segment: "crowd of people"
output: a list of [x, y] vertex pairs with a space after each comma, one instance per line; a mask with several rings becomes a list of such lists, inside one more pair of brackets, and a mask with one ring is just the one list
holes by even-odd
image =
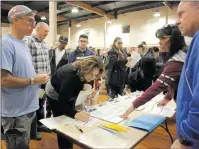
[[[192, 149], [197, 149], [199, 146], [199, 72], [198, 66], [199, 62], [199, 2], [180, 2], [177, 13], [178, 17], [176, 24], [168, 24], [158, 29], [154, 34], [159, 41], [159, 46], [152, 47], [148, 47], [145, 41], [140, 43], [134, 52], [138, 52], [141, 58], [131, 69], [125, 65], [132, 60], [132, 51], [122, 46], [124, 45], [121, 37], [115, 38], [111, 47], [108, 51], [88, 47], [88, 36], [83, 34], [79, 36], [78, 45], [74, 50], [65, 49], [69, 39], [65, 36], [61, 36], [50, 49], [44, 40], [47, 36], [49, 31], [49, 25], [43, 22], [36, 23], [35, 18], [35, 12], [23, 5], [18, 5], [12, 8], [8, 14], [8, 19], [10, 23], [10, 29], [8, 33], [2, 37], [2, 48], [1, 79], [2, 95], [1, 124], [8, 149], [15, 148], [29, 148], [30, 139], [42, 140], [42, 136], [39, 132], [43, 131], [48, 133], [52, 132], [42, 124], [39, 120], [53, 116], [65, 115], [83, 121], [87, 121], [90, 117], [89, 112], [75, 110], [75, 105], [78, 94], [83, 88], [85, 83], [91, 84], [95, 89], [99, 87], [98, 81], [104, 79], [106, 88], [110, 101], [118, 97], [118, 95], [124, 95], [127, 88], [133, 92], [138, 90], [143, 91], [142, 95], [132, 102], [132, 104], [121, 117], [125, 118], [138, 107], [144, 104], [152, 99], [161, 92], [165, 94], [164, 98], [157, 104], [164, 106], [171, 100], [174, 99], [177, 105], [176, 124], [177, 128], [177, 139], [170, 148]], [[61, 135], [57, 134], [58, 144], [59, 148], [72, 148], [72, 143]], [[191, 44], [188, 47], [185, 42], [184, 36], [193, 37]], [[45, 96], [40, 96], [40, 91], [45, 91]], [[46, 102], [46, 116], [44, 107]], [[32, 34], [34, 28], [36, 33]]]

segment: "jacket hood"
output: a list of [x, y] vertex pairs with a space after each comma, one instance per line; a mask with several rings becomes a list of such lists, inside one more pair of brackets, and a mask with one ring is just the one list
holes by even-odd
[[176, 61], [183, 62], [184, 63], [186, 58], [186, 54], [187, 55], [185, 51], [181, 50], [179, 50], [178, 53], [174, 54], [168, 61]]

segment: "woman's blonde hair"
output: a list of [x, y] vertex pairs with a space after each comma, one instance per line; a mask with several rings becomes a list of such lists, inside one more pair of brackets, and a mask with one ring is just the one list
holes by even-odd
[[95, 56], [90, 56], [86, 57], [80, 60], [78, 60], [71, 65], [73, 65], [73, 69], [77, 71], [77, 73], [80, 77], [81, 80], [84, 80], [84, 74], [91, 72], [94, 68], [98, 68], [99, 70], [99, 74], [97, 78], [99, 78], [102, 74], [104, 70], [104, 66], [102, 61], [99, 57]]

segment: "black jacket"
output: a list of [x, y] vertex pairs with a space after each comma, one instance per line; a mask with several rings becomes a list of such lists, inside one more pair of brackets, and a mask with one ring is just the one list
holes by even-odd
[[117, 82], [114, 83], [116, 83], [115, 85], [109, 82], [113, 82], [115, 81], [111, 79], [114, 79], [113, 74], [114, 73], [117, 71], [118, 74], [119, 72], [119, 79], [121, 80], [117, 80], [119, 84], [119, 82], [120, 82], [119, 86], [123, 86], [125, 83], [126, 68], [125, 65], [127, 63], [127, 59], [126, 58], [124, 59], [118, 60], [118, 56], [117, 52], [113, 49], [112, 49], [108, 52], [108, 56], [107, 58], [108, 60], [106, 68], [107, 69], [106, 73], [107, 71], [107, 81], [108, 85], [112, 86], [113, 87], [118, 87]]
[[74, 117], [77, 112], [75, 109], [75, 105], [77, 97], [79, 93], [83, 88], [83, 86], [84, 82], [81, 81], [79, 76], [77, 75], [77, 71], [74, 71], [72, 67], [72, 64], [68, 64], [59, 68], [53, 75], [51, 79], [51, 83], [55, 90], [59, 95], [58, 102], [58, 109], [59, 109], [61, 114], [64, 114], [70, 117]]
[[133, 91], [140, 90], [144, 91], [149, 87], [151, 86], [153, 78], [155, 74], [156, 70], [156, 60], [154, 56], [153, 56], [151, 52], [148, 52], [147, 54], [142, 57], [134, 67], [134, 68], [131, 69], [131, 73], [128, 76], [128, 84], [130, 87], [132, 92]]
[[74, 51], [69, 54], [68, 59], [68, 63], [74, 63], [72, 62], [76, 61], [77, 57], [84, 57], [94, 55], [94, 52], [91, 50], [87, 48], [83, 53], [79, 48], [78, 46]]
[[156, 69], [156, 60], [154, 56], [153, 56], [151, 52], [148, 53], [142, 57], [134, 67], [133, 69], [132, 67], [132, 71], [133, 71], [138, 67], [140, 67], [142, 70], [145, 78], [147, 78], [152, 80], [154, 75], [155, 75]]
[[49, 50], [50, 65], [51, 69], [51, 77], [57, 69], [62, 66], [68, 63], [68, 58], [69, 52], [67, 52], [64, 48], [65, 52], [64, 55], [62, 57], [57, 66], [56, 65], [56, 51], [55, 53], [56, 49], [57, 48], [53, 48]]

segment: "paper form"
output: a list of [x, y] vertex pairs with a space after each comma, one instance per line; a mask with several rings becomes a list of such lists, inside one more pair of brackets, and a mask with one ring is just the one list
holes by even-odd
[[125, 148], [128, 144], [129, 142], [124, 139], [120, 137], [116, 134], [113, 134], [105, 130], [98, 128], [86, 134], [82, 135], [81, 134], [80, 141], [81, 142], [88, 145], [88, 146], [92, 146], [94, 148], [115, 148], [113, 149], [118, 148]]
[[39, 98], [42, 99], [43, 99], [43, 97], [45, 93], [46, 92], [42, 89], [39, 89]]
[[91, 117], [88, 121], [84, 122], [79, 120], [77, 120], [73, 123], [76, 125], [83, 126], [91, 127], [99, 120], [95, 118], [93, 118]]
[[144, 110], [145, 112], [154, 114], [161, 115], [167, 117], [172, 117], [175, 113], [176, 111], [171, 108], [170, 108], [166, 106], [158, 106], [156, 102], [150, 102], [147, 106], [146, 104], [146, 108]]
[[92, 117], [94, 117], [105, 120], [110, 122], [117, 123], [121, 122], [123, 119], [118, 116], [122, 115], [125, 112], [126, 108], [118, 106], [112, 104], [108, 104], [101, 107], [98, 107], [97, 110], [94, 111], [90, 113]]
[[69, 124], [74, 122], [76, 120], [71, 118], [70, 118], [63, 115], [62, 116], [50, 118], [40, 120], [40, 122], [50, 129], [54, 129], [60, 125], [65, 124]]
[[126, 66], [130, 68], [133, 68], [135, 65], [141, 58], [140, 54], [138, 52], [132, 51], [131, 56], [132, 60], [127, 62]]

